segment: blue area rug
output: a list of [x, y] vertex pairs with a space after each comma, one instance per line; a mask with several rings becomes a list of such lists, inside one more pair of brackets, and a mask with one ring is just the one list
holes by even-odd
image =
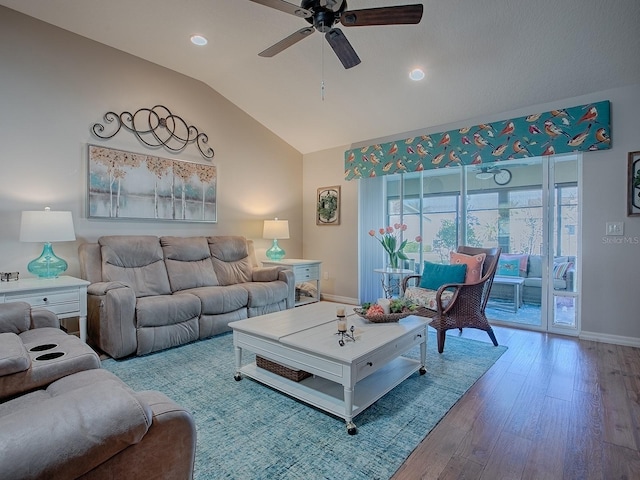
[[[357, 435], [348, 436], [343, 420], [306, 405], [247, 378], [239, 382], [234, 381], [234, 361], [232, 336], [228, 334], [146, 356], [119, 361], [108, 359], [102, 362], [104, 368], [114, 373], [136, 390], [152, 389], [161, 391], [193, 413], [197, 425], [196, 480], [221, 479], [363, 479], [389, 479], [418, 444], [483, 373], [487, 371], [507, 348], [448, 335], [444, 354], [437, 354], [435, 334], [430, 330], [428, 341], [427, 374], [421, 377], [417, 372], [354, 419], [358, 429]], [[253, 361], [253, 356], [244, 351], [243, 362]], [[414, 348], [409, 355], [419, 359], [419, 348]]]

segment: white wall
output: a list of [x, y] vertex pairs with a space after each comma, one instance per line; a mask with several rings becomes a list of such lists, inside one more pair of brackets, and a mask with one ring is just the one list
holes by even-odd
[[[339, 290], [337, 282], [323, 281], [324, 293], [341, 295], [357, 298], [357, 238], [362, 232], [357, 232], [357, 186], [355, 181], [344, 182], [344, 149], [423, 134], [431, 134], [481, 123], [493, 122], [559, 108], [564, 108], [605, 100], [611, 100], [612, 146], [610, 150], [585, 153], [583, 157], [582, 297], [582, 338], [640, 346], [640, 291], [637, 271], [640, 266], [640, 217], [626, 217], [627, 187], [627, 154], [631, 151], [640, 151], [640, 136], [638, 117], [640, 110], [640, 85], [634, 85], [492, 115], [465, 120], [457, 123], [430, 127], [421, 131], [400, 133], [386, 138], [365, 140], [341, 149], [332, 149], [304, 156], [305, 215], [304, 228], [304, 255], [310, 258], [323, 256], [344, 288]], [[314, 227], [308, 217], [310, 209], [307, 205], [314, 194], [313, 188], [324, 185], [343, 184], [342, 216], [355, 220], [341, 223], [338, 234], [326, 231], [327, 227]], [[617, 244], [607, 243], [604, 223], [609, 221], [623, 221], [625, 226], [623, 243]]]
[[[68, 274], [78, 276], [77, 246], [107, 234], [202, 235], [236, 234], [255, 239], [259, 261], [271, 242], [262, 238], [262, 220], [277, 216], [290, 222], [291, 239], [280, 242], [290, 256], [302, 256], [302, 155], [206, 85], [180, 74], [7, 9], [0, 6], [0, 271], [19, 271], [22, 277], [29, 276], [25, 265], [40, 254], [43, 245], [18, 242], [21, 210], [40, 210], [49, 204], [54, 210], [72, 210], [77, 241], [53, 245], [55, 251], [69, 262]], [[213, 162], [218, 168], [218, 224], [88, 219], [86, 213], [87, 143], [142, 153], [151, 151], [160, 156], [207, 163], [194, 145], [177, 154], [143, 146], [130, 132], [122, 131], [110, 140], [104, 141], [92, 136], [90, 129], [108, 111], [133, 111], [161, 103], [209, 136], [209, 144], [215, 151]]]
[[[303, 250], [304, 258], [321, 260], [323, 276], [321, 286], [322, 296], [335, 301], [356, 303], [358, 294], [357, 273], [358, 264], [357, 259], [358, 250], [357, 233], [357, 182], [345, 182], [344, 177], [344, 152], [347, 146], [304, 155], [303, 202]], [[340, 225], [334, 226], [316, 226], [317, 188], [335, 185], [341, 186]]]

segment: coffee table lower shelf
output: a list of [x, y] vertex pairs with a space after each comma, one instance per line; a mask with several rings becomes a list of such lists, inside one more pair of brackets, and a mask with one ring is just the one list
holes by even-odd
[[401, 356], [391, 361], [370, 375], [356, 383], [354, 389], [352, 410], [350, 415], [346, 410], [343, 385], [318, 376], [312, 376], [298, 382], [290, 380], [273, 372], [257, 367], [255, 363], [248, 364], [242, 367], [240, 372], [244, 375], [289, 395], [308, 404], [321, 409], [338, 417], [349, 421], [413, 374], [421, 369], [422, 365], [420, 361]]

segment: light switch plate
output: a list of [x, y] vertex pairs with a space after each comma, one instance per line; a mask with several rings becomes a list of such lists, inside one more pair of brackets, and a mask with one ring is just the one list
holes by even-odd
[[624, 233], [624, 222], [606, 222], [606, 235], [609, 236], [622, 236]]

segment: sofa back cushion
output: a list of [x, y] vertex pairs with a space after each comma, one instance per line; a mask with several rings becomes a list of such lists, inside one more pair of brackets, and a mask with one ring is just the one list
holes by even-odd
[[165, 236], [160, 238], [171, 289], [174, 292], [187, 289], [208, 286], [215, 286], [219, 285], [211, 260], [211, 255], [206, 237], [185, 237]]
[[171, 290], [163, 256], [163, 252], [158, 237], [152, 236], [103, 236], [97, 241], [101, 245], [102, 267], [102, 273], [103, 281], [119, 281], [128, 285], [133, 289], [137, 297], [171, 294]]
[[78, 248], [78, 253], [81, 278], [85, 279], [92, 283], [102, 282], [102, 271], [101, 246], [97, 243], [83, 243]]
[[26, 331], [30, 329], [31, 319], [30, 313], [31, 305], [25, 302], [9, 302], [0, 304], [0, 333], [13, 333], [18, 334]]
[[248, 282], [252, 280], [252, 265], [247, 242], [245, 238], [241, 236], [216, 236], [214, 237], [208, 237], [209, 249], [211, 253], [213, 267], [220, 285], [229, 285]]
[[542, 278], [542, 257], [539, 255], [531, 255], [529, 258], [528, 264], [527, 277], [532, 278]]

